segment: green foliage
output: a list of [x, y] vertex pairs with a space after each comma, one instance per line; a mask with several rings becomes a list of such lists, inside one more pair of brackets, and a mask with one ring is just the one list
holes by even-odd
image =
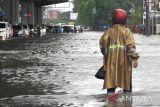
[[[129, 16], [128, 23], [130, 24], [137, 23], [137, 24], [141, 23], [141, 13], [142, 15], [141, 8], [141, 0], [134, 0], [134, 2], [135, 3], [132, 3], [133, 0], [75, 0], [73, 1], [74, 7], [73, 11], [76, 12], [78, 12], [78, 16], [77, 23], [84, 24], [82, 25], [89, 26], [93, 27], [99, 25], [111, 24], [111, 16], [114, 9], [118, 8], [122, 8], [126, 10], [128, 12]], [[131, 4], [135, 4], [135, 11], [135, 13], [133, 14], [130, 13], [130, 10], [134, 5]]]
[[88, 1], [84, 0], [75, 0], [74, 3], [75, 6], [74, 11], [77, 12], [78, 12], [78, 19], [77, 23], [80, 23], [86, 26], [93, 26], [94, 22], [94, 17], [95, 17], [94, 13], [95, 15], [94, 11], [95, 5], [95, 1], [93, 0], [86, 0]]
[[71, 14], [69, 12], [65, 12], [61, 14], [60, 14], [57, 19], [56, 19], [51, 22], [55, 24], [60, 23], [68, 23], [70, 20], [69, 15]]

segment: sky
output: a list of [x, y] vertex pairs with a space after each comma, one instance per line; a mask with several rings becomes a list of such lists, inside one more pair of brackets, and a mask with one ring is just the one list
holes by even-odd
[[73, 7], [73, 4], [70, 2], [64, 2], [66, 3], [62, 3], [50, 5], [47, 6], [48, 11], [49, 10], [53, 10], [51, 9], [59, 10], [63, 12], [68, 11], [72, 11]]

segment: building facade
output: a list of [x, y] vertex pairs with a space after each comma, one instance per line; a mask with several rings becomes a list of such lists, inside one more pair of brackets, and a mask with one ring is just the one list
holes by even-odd
[[69, 0], [0, 0], [0, 21], [7, 21], [11, 23], [12, 24], [42, 24], [42, 6], [47, 5], [49, 5], [57, 3], [67, 2]]
[[11, 0], [0, 0], [0, 20], [7, 21], [8, 21], [13, 24], [15, 24], [19, 23], [20, 20], [18, 19], [20, 19], [19, 12], [20, 7], [19, 0], [13, 0], [15, 1]]
[[146, 34], [150, 35], [151, 34], [160, 34], [160, 0], [143, 0], [143, 7], [142, 5], [143, 9], [143, 19], [142, 21], [145, 27], [146, 33]]

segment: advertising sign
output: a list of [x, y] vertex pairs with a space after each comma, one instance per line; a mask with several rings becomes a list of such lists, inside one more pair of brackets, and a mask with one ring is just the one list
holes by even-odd
[[70, 20], [76, 20], [78, 15], [78, 13], [70, 13]]

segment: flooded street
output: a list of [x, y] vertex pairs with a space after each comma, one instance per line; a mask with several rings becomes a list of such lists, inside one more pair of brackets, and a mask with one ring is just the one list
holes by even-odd
[[140, 101], [135, 100], [111, 104], [108, 100], [106, 94], [106, 90], [102, 90], [103, 80], [99, 80], [94, 77], [95, 74], [102, 64], [102, 56], [99, 49], [99, 40], [103, 32], [85, 32], [83, 33], [55, 34], [50, 34], [38, 38], [34, 37], [30, 38], [21, 38], [10, 40], [4, 41], [0, 41], [0, 107], [67, 107], [123, 107], [126, 105], [125, 107], [160, 107], [160, 95], [159, 97], [160, 89], [160, 71], [159, 73], [160, 67], [160, 36], [154, 36], [147, 37], [142, 35], [134, 34], [138, 50], [140, 54], [139, 67], [133, 70], [133, 91], [130, 96], [145, 97], [150, 98], [150, 100]]

